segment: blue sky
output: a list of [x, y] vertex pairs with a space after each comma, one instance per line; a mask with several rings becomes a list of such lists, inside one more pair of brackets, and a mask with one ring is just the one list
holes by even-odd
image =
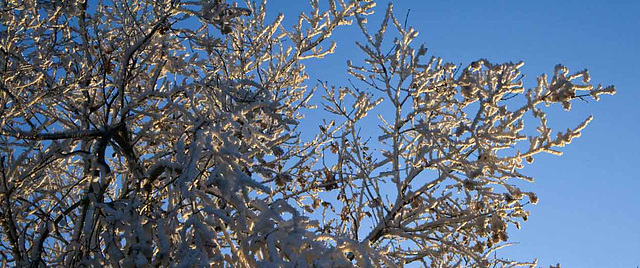
[[[445, 61], [466, 64], [483, 57], [493, 62], [524, 61], [525, 88], [535, 87], [534, 78], [543, 73], [552, 73], [555, 65], [561, 62], [573, 71], [589, 68], [593, 84], [616, 85], [618, 92], [615, 96], [604, 96], [600, 102], [576, 103], [569, 114], [561, 109], [552, 109], [549, 115], [550, 125], [562, 130], [573, 126], [592, 113], [594, 119], [581, 137], [563, 149], [564, 156], [545, 155], [536, 158], [535, 163], [524, 170], [536, 179], [536, 183], [524, 185], [524, 189], [535, 191], [540, 198], [539, 204], [529, 207], [532, 214], [521, 230], [512, 229], [509, 236], [519, 244], [502, 251], [500, 255], [520, 260], [531, 260], [538, 258], [540, 267], [547, 267], [551, 264], [560, 263], [565, 267], [635, 267], [640, 265], [640, 150], [640, 104], [640, 17], [637, 13], [640, 9], [640, 1], [618, 1], [611, 3], [600, 1], [395, 1], [396, 16], [402, 19], [410, 8], [408, 23], [420, 32], [418, 41], [426, 44], [430, 55], [443, 57]], [[339, 43], [336, 53], [322, 61], [310, 62], [308, 69], [311, 81], [321, 80], [337, 86], [347, 86], [346, 58], [360, 63], [363, 56], [354, 45], [354, 41], [364, 41], [357, 27], [339, 29], [331, 38]], [[285, 25], [291, 25], [298, 11], [310, 9], [305, 1], [273, 0], [266, 6], [273, 17], [280, 11], [286, 15]], [[380, 19], [388, 2], [378, 2], [377, 13], [372, 20]]]

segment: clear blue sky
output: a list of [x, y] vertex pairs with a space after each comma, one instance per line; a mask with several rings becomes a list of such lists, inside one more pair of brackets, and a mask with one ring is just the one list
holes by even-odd
[[[526, 168], [526, 172], [536, 178], [535, 183], [523, 187], [538, 193], [540, 200], [538, 205], [529, 207], [533, 214], [520, 231], [513, 228], [509, 236], [520, 244], [501, 251], [501, 255], [520, 260], [532, 260], [537, 257], [542, 268], [559, 262], [565, 267], [637, 267], [640, 263], [640, 128], [640, 29], [640, 1], [489, 1], [438, 1], [406, 0], [395, 2], [396, 15], [402, 19], [410, 8], [409, 24], [420, 31], [419, 42], [426, 42], [430, 55], [441, 56], [446, 61], [466, 64], [480, 58], [486, 58], [493, 62], [515, 61], [524, 60], [524, 72], [528, 75], [526, 88], [535, 87], [534, 78], [541, 73], [552, 73], [556, 64], [563, 63], [573, 71], [589, 68], [593, 83], [615, 84], [619, 92], [614, 96], [604, 96], [601, 102], [577, 103], [569, 114], [557, 108], [549, 116], [551, 125], [565, 128], [576, 124], [591, 113], [594, 119], [582, 136], [563, 150], [565, 154], [561, 157], [549, 155], [537, 157], [534, 164]], [[347, 86], [346, 58], [361, 63], [362, 55], [354, 45], [354, 40], [364, 41], [356, 27], [339, 29], [332, 37], [338, 44], [338, 50], [324, 61], [309, 65], [310, 81], [322, 80], [338, 86]], [[271, 0], [267, 5], [272, 17], [280, 11], [286, 15], [285, 25], [291, 25], [296, 12], [309, 9], [307, 2], [300, 0]], [[388, 2], [380, 1], [376, 9], [379, 20]]]

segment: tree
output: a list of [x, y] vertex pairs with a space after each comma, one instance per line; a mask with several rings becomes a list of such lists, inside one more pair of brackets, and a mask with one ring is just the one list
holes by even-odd
[[[536, 194], [521, 190], [512, 183], [513, 179], [533, 180], [518, 171], [538, 153], [561, 154], [557, 149], [577, 138], [592, 117], [570, 130], [555, 133], [548, 127], [544, 106], [560, 104], [568, 111], [576, 99], [616, 93], [613, 87], [592, 86], [587, 71], [572, 73], [558, 64], [551, 79], [542, 74], [535, 88], [524, 90], [519, 63], [494, 64], [482, 58], [463, 68], [434, 57], [425, 60], [426, 48], [409, 45], [418, 32], [397, 21], [389, 4], [379, 31], [370, 35], [366, 22], [375, 4], [370, 0], [329, 1], [328, 10], [320, 10], [318, 0], [311, 0], [311, 11], [300, 14], [298, 23], [289, 29], [282, 25], [283, 14], [268, 22], [264, 5], [247, 1], [244, 8], [220, 0], [200, 1], [113, 1], [94, 3], [79, 1], [11, 1], [2, 3], [0, 111], [0, 255], [4, 266], [106, 266], [121, 267], [171, 266], [296, 267], [399, 266], [417, 261], [432, 267], [456, 266], [507, 267], [532, 264], [497, 258], [490, 254], [508, 244], [507, 227], [528, 218], [524, 205], [537, 202]], [[334, 29], [356, 21], [365, 40], [357, 43], [367, 59], [362, 63], [348, 62], [348, 69], [362, 86], [336, 87], [324, 82], [307, 91], [305, 62], [334, 52], [335, 42], [323, 48]], [[309, 101], [317, 89], [324, 89], [322, 107], [332, 115], [322, 122], [312, 139], [303, 138], [299, 124], [314, 105]], [[380, 116], [381, 135], [372, 139], [360, 132], [362, 121], [376, 107], [394, 111]], [[535, 122], [537, 133], [525, 130], [524, 120]], [[390, 51], [383, 37], [396, 36]]]

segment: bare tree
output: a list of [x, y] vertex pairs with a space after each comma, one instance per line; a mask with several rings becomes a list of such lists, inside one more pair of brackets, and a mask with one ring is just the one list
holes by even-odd
[[[371, 36], [365, 21], [375, 3], [363, 0], [329, 0], [328, 10], [320, 10], [316, 0], [311, 0], [311, 11], [299, 15], [298, 23], [289, 29], [281, 25], [283, 14], [267, 22], [265, 5], [247, 1], [244, 7], [222, 1], [115, 1], [7, 1], [1, 3], [0, 62], [0, 258], [5, 266], [62, 266], [163, 267], [167, 266], [298, 267], [400, 266], [416, 261], [432, 267], [456, 266], [501, 267], [532, 265], [493, 257], [491, 253], [508, 244], [507, 226], [529, 216], [523, 205], [537, 202], [536, 196], [509, 183], [513, 179], [532, 180], [518, 171], [538, 153], [552, 153], [578, 136], [591, 118], [565, 132], [552, 133], [542, 106], [559, 103], [568, 110], [575, 99], [615, 93], [614, 87], [591, 86], [586, 70], [571, 75], [566, 67], [558, 65], [551, 80], [543, 74], [534, 89], [524, 90], [518, 63], [493, 64], [483, 58], [463, 68], [434, 57], [424, 60], [426, 49], [409, 46], [418, 33], [398, 22], [389, 6], [380, 29]], [[366, 38], [359, 45], [367, 58], [362, 66], [349, 62], [349, 72], [369, 89], [336, 87], [323, 83], [308, 91], [306, 85], [305, 60], [321, 58], [335, 50], [335, 42], [323, 48], [334, 29], [356, 20]], [[336, 116], [323, 122], [312, 140], [303, 140], [299, 124], [317, 87], [325, 90], [323, 108]], [[381, 136], [372, 138], [360, 132], [361, 120], [378, 106], [394, 111], [380, 116]], [[523, 130], [526, 114], [537, 120], [537, 134]], [[396, 36], [391, 51], [384, 47], [383, 36]], [[505, 105], [514, 99], [522, 100], [514, 110]], [[388, 24], [396, 31], [387, 34]]]

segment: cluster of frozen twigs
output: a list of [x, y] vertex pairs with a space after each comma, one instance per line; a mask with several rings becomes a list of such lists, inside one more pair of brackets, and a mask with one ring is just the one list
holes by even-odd
[[[5, 266], [224, 267], [394, 267], [417, 261], [432, 267], [466, 266], [493, 267], [529, 265], [495, 257], [490, 254], [508, 243], [507, 227], [528, 216], [522, 205], [538, 201], [534, 193], [522, 191], [508, 181], [515, 178], [533, 180], [518, 171], [538, 153], [553, 152], [579, 135], [590, 119], [566, 132], [552, 133], [542, 107], [558, 102], [568, 110], [573, 99], [615, 92], [614, 88], [591, 87], [587, 71], [570, 74], [566, 67], [556, 66], [552, 80], [542, 75], [535, 89], [525, 90], [520, 79], [520, 63], [493, 64], [483, 59], [461, 68], [437, 58], [425, 59], [426, 49], [409, 46], [417, 32], [398, 23], [389, 5], [379, 32], [369, 35], [366, 20], [375, 4], [369, 0], [329, 0], [327, 10], [321, 10], [316, 0], [291, 29], [282, 25], [283, 15], [268, 21], [265, 6], [248, 1], [242, 6], [220, 0], [198, 1], [3, 1], [0, 19], [0, 259]], [[337, 88], [324, 84], [324, 109], [339, 119], [324, 122], [313, 140], [301, 139], [299, 124], [315, 90], [307, 90], [304, 60], [321, 58], [336, 49], [327, 39], [335, 28], [354, 22], [360, 25], [366, 41], [358, 43], [366, 58], [362, 66], [349, 62], [349, 72], [369, 89]], [[381, 136], [371, 140], [359, 132], [359, 123], [379, 105], [393, 112], [380, 115]], [[523, 133], [526, 114], [537, 120], [537, 133]], [[504, 102], [511, 97], [524, 98], [523, 105], [510, 110]], [[389, 53], [382, 39], [385, 35], [397, 36]], [[338, 200], [322, 199], [334, 193]], [[396, 31], [386, 34], [388, 24]]]

